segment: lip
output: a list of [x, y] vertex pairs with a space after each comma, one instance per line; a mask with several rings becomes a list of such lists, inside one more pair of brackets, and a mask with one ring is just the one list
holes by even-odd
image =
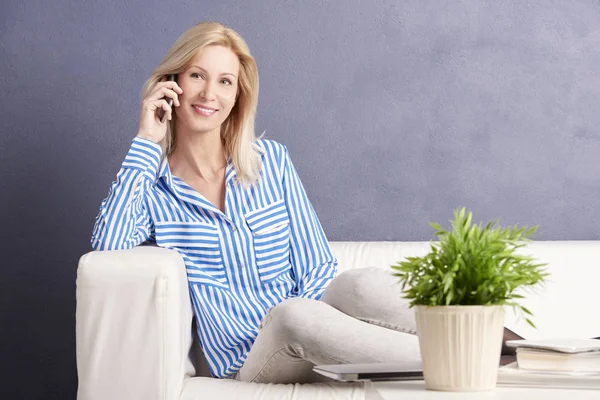
[[216, 109], [215, 108], [200, 104], [192, 104], [193, 107], [198, 107], [212, 111], [219, 111]]
[[192, 105], [192, 108], [195, 114], [203, 118], [209, 118], [216, 114], [217, 110], [213, 108], [199, 105]]

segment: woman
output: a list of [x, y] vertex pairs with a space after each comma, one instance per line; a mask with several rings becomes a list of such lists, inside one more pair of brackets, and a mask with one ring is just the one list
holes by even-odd
[[[414, 320], [391, 273], [376, 269], [351, 270], [335, 278], [337, 263], [285, 147], [275, 141], [255, 139], [254, 127], [258, 90], [257, 68], [245, 42], [236, 32], [217, 23], [201, 23], [189, 29], [178, 39], [144, 86], [139, 130], [106, 199], [102, 202], [91, 241], [95, 250], [128, 249], [149, 240], [179, 252], [185, 261], [194, 313], [198, 324], [197, 334], [214, 377], [273, 383], [317, 381], [321, 378], [311, 371], [314, 364], [379, 362], [419, 358]], [[168, 74], [176, 74], [175, 82], [164, 79]], [[160, 122], [164, 112], [167, 121]]]

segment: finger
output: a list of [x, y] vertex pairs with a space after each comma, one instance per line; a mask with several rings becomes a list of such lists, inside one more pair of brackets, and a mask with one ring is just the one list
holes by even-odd
[[159, 100], [157, 106], [161, 108], [164, 112], [164, 114], [162, 118], [161, 117], [161, 122], [164, 122], [165, 119], [171, 120], [172, 118], [172, 108], [168, 103], [166, 100], [163, 99]]
[[178, 106], [180, 105], [177, 93], [174, 91], [170, 89], [165, 87], [161, 87], [156, 91], [149, 96], [149, 100], [153, 101], [156, 100], [166, 97], [170, 99], [173, 99], [175, 105]]
[[[171, 106], [167, 102], [167, 101], [163, 99], [158, 99], [160, 100], [149, 101], [144, 104], [144, 107], [149, 111], [153, 113], [158, 118], [160, 122], [164, 122], [164, 116], [169, 116], [172, 111]], [[162, 113], [158, 112], [158, 110], [162, 110]]]
[[167, 88], [163, 88], [162, 94], [163, 93], [165, 97], [172, 99], [175, 106], [179, 106], [180, 104], [177, 93], [171, 89]]
[[144, 109], [151, 112], [154, 112], [160, 109], [163, 109], [164, 105], [168, 106], [166, 107], [170, 107], [168, 103], [165, 99], [157, 99], [153, 100], [148, 100], [143, 102], [142, 107]]
[[160, 86], [166, 87], [180, 94], [183, 93], [183, 89], [178, 85], [176, 81], [162, 81], [158, 84], [160, 84]]

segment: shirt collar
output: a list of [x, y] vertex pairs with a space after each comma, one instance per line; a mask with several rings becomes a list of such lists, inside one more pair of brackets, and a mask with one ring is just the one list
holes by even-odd
[[173, 177], [170, 170], [167, 157], [165, 157], [162, 161], [160, 169], [159, 178], [164, 178], [164, 179], [168, 185], [168, 186], [172, 187], [173, 185]]
[[[174, 186], [173, 185], [173, 176], [170, 170], [167, 157], [165, 157], [162, 161], [160, 169], [159, 178], [163, 178], [170, 187]], [[236, 172], [232, 162], [231, 157], [229, 157], [227, 162], [226, 169], [226, 184], [229, 184], [234, 177], [236, 176]]]

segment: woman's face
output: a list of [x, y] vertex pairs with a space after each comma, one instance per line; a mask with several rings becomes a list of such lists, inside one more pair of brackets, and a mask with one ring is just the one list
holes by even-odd
[[229, 115], [235, 103], [238, 89], [239, 60], [233, 50], [220, 46], [215, 45], [206, 47], [195, 55], [189, 68], [177, 76], [178, 85], [183, 89], [183, 93], [179, 95], [180, 105], [175, 111], [175, 117], [179, 128], [184, 127], [194, 132], [211, 132], [215, 130], [220, 131], [221, 125]]

